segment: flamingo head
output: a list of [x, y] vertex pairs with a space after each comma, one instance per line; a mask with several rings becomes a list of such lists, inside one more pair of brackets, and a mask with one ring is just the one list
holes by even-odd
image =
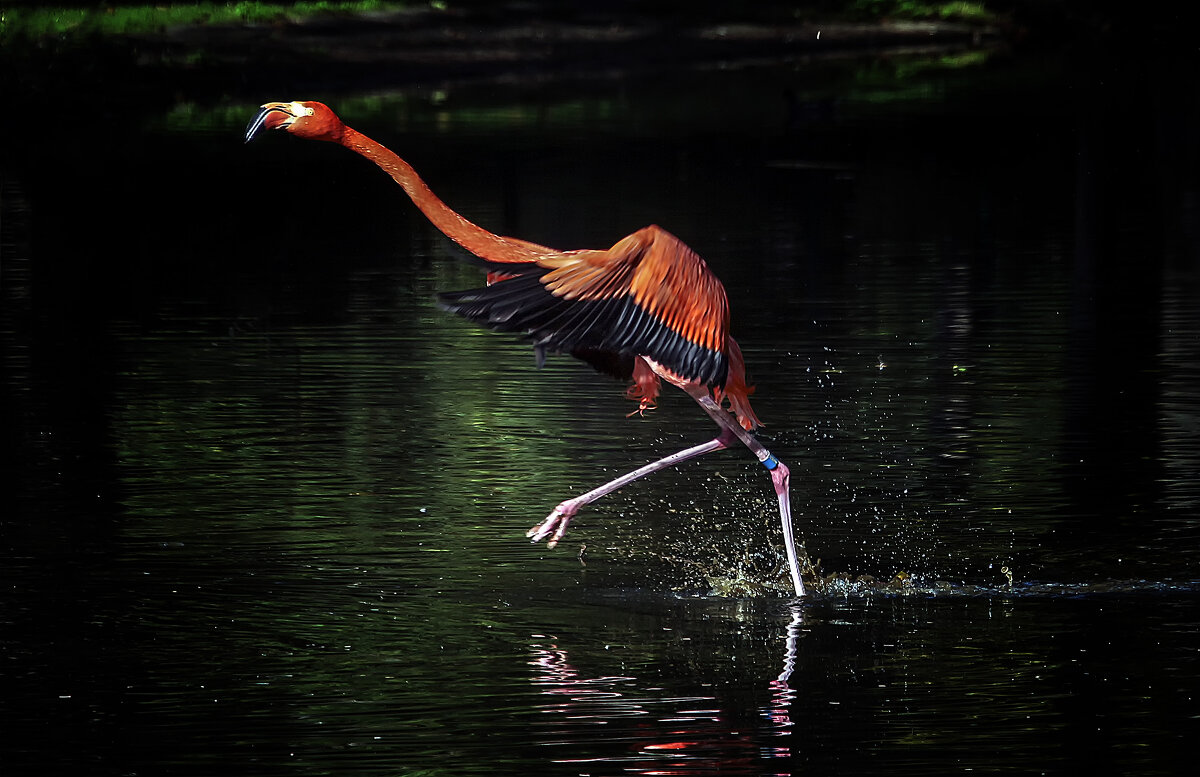
[[291, 102], [269, 102], [264, 104], [247, 126], [244, 140], [249, 143], [262, 129], [282, 129], [292, 134], [304, 138], [336, 142], [341, 139], [345, 126], [329, 107], [322, 103], [314, 101], [295, 101]]

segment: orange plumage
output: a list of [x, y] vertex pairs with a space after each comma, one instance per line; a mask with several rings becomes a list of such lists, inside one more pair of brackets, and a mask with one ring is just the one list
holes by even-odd
[[[752, 390], [747, 384], [740, 349], [729, 334], [729, 313], [726, 292], [701, 257], [668, 232], [654, 225], [633, 233], [606, 250], [559, 251], [539, 246], [533, 255], [518, 261], [490, 261], [489, 287], [440, 295], [445, 308], [498, 330], [521, 332], [531, 337], [538, 349], [571, 353], [606, 372], [636, 380], [629, 393], [644, 410], [654, 405], [660, 377], [680, 387], [696, 384], [710, 386], [717, 401], [727, 400], [743, 428], [752, 429], [760, 424], [747, 399]], [[617, 360], [602, 360], [602, 353], [615, 355]]]

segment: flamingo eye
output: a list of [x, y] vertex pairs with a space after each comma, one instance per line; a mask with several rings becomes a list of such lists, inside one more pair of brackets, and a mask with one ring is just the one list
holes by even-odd
[[305, 115], [308, 116], [313, 116], [315, 112], [313, 108], [309, 107], [305, 107]]

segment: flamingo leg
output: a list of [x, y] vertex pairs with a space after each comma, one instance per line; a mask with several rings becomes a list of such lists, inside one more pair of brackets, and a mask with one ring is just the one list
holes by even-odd
[[767, 448], [760, 443], [752, 433], [742, 428], [732, 416], [723, 409], [703, 387], [690, 387], [685, 389], [723, 430], [721, 436], [732, 435], [741, 441], [759, 460], [769, 470], [778, 501], [783, 536], [789, 569], [796, 595], [800, 597], [805, 596], [805, 589], [801, 578], [799, 561], [794, 538], [790, 500], [790, 470], [785, 464], [773, 456]]
[[642, 477], [708, 453], [730, 447], [738, 439], [727, 427], [723, 427], [720, 435], [712, 440], [677, 452], [645, 465], [572, 499], [560, 503], [543, 522], [528, 531], [527, 535], [535, 544], [548, 537], [547, 547], [553, 548], [564, 535], [571, 520], [580, 508]]
[[790, 472], [787, 466], [779, 460], [748, 431], [743, 428], [702, 388], [685, 389], [717, 424], [721, 431], [714, 440], [682, 450], [632, 471], [579, 496], [559, 504], [544, 521], [528, 531], [527, 535], [535, 543], [548, 538], [547, 545], [552, 548], [563, 538], [571, 520], [580, 508], [642, 477], [707, 453], [728, 448], [737, 440], [743, 443], [770, 472], [779, 507], [782, 530], [789, 569], [796, 595], [803, 598], [806, 594], [801, 574], [794, 536], [790, 500]]

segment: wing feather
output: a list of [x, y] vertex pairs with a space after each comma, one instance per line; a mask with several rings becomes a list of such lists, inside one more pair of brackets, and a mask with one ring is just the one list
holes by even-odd
[[694, 251], [663, 229], [652, 225], [625, 238], [606, 251], [590, 250], [546, 253], [526, 263], [503, 263], [504, 278], [484, 288], [440, 295], [444, 308], [501, 331], [520, 332], [529, 336], [538, 348], [569, 353], [607, 351], [622, 357], [646, 356], [684, 378], [719, 387], [725, 384], [729, 367], [726, 351], [729, 315], [724, 288]]

